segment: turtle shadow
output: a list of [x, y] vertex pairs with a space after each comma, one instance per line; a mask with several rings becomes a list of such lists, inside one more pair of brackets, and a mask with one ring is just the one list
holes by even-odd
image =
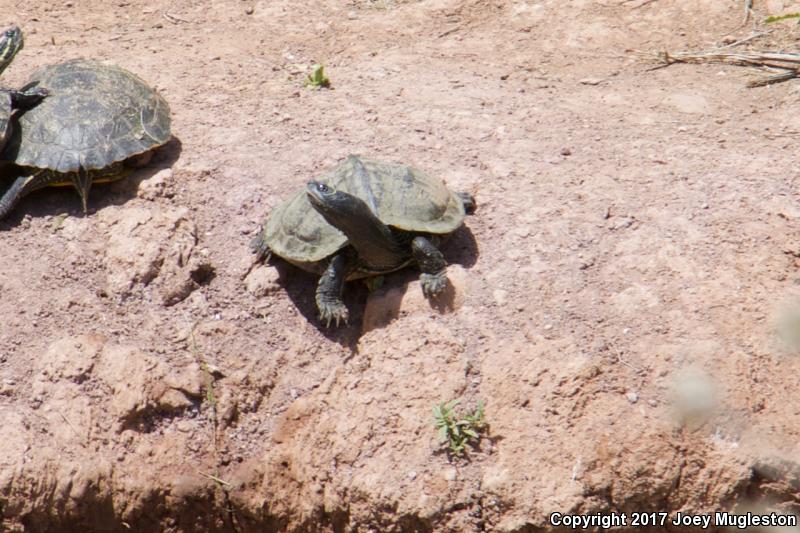
[[316, 289], [320, 276], [303, 270], [294, 266], [279, 258], [273, 257], [264, 262], [278, 271], [278, 284], [282, 287], [294, 306], [304, 318], [329, 340], [336, 342], [348, 349], [355, 355], [360, 337], [367, 290], [363, 283], [353, 281], [346, 283], [343, 298], [344, 302], [350, 313], [348, 323], [337, 327], [333, 322], [329, 328], [319, 318], [316, 303]]
[[[90, 206], [90, 213], [104, 207], [121, 205], [136, 197], [142, 183], [160, 172], [173, 166], [180, 157], [182, 150], [182, 144], [179, 138], [173, 136], [166, 144], [160, 147], [155, 151], [151, 160], [147, 165], [133, 170], [132, 174], [121, 180], [111, 183], [106, 186], [98, 185], [98, 189], [102, 187], [105, 194], [93, 201], [95, 209]], [[101, 196], [99, 190], [97, 196]]]
[[[116, 182], [93, 186], [90, 193], [88, 216], [92, 216], [105, 207], [123, 204], [136, 196], [141, 182], [146, 180], [162, 170], [171, 167], [179, 159], [182, 149], [181, 141], [174, 135], [167, 143], [154, 151], [151, 161], [145, 166], [134, 169], [130, 175]], [[64, 215], [78, 217], [84, 216], [79, 195], [70, 185], [65, 187], [48, 187], [34, 192], [22, 198], [7, 217], [0, 224], [0, 228], [7, 228], [19, 225], [26, 215], [37, 218], [47, 216]], [[3, 192], [20, 173], [19, 167], [9, 162], [0, 167], [0, 182]]]
[[[399, 315], [403, 299], [412, 283], [418, 283], [420, 273], [415, 267], [409, 267], [397, 272], [386, 274], [383, 285], [372, 293], [377, 296], [401, 293], [398, 298], [391, 298], [381, 313], [386, 319], [369, 320], [366, 324], [364, 319], [368, 299], [371, 295], [366, 283], [361, 280], [346, 282], [343, 299], [350, 313], [348, 324], [337, 326], [333, 324], [329, 327], [319, 320], [315, 298], [319, 275], [307, 272], [273, 256], [267, 263], [278, 270], [278, 281], [300, 314], [325, 337], [351, 350], [356, 356], [359, 341], [362, 335], [378, 327], [385, 327]], [[467, 226], [461, 225], [444, 243], [440, 248], [448, 265], [461, 265], [466, 271], [477, 262], [479, 252], [475, 237]], [[448, 280], [445, 290], [436, 296], [427, 298], [428, 305], [442, 315], [456, 310], [457, 288]]]
[[458, 229], [451, 234], [441, 247], [441, 250], [446, 260], [447, 264], [458, 264], [467, 270], [476, 264], [479, 256], [479, 252], [477, 242], [474, 235], [467, 224], [462, 224]]

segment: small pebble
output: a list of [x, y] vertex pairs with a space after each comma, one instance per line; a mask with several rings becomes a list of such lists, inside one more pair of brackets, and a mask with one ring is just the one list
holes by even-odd
[[571, 149], [567, 147], [565, 147], [560, 150], [560, 154], [563, 156], [568, 156], [572, 154]]
[[634, 403], [638, 402], [638, 394], [634, 392], [627, 392], [626, 396], [629, 402]]

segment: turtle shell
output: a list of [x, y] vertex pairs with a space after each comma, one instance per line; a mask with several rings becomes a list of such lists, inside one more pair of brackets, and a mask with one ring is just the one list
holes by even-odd
[[[400, 230], [433, 234], [447, 234], [459, 228], [465, 216], [463, 202], [442, 180], [434, 178], [410, 166], [362, 159], [353, 155], [319, 179], [337, 189], [354, 195], [364, 200], [383, 223]], [[263, 243], [274, 253], [304, 268], [309, 268], [347, 245], [347, 237], [328, 223], [312, 206], [304, 187], [274, 210], [266, 222], [262, 236]]]
[[0, 149], [1, 151], [8, 141], [8, 134], [11, 128], [10, 129], [13, 107], [12, 100], [10, 94], [7, 90], [0, 90]]
[[7, 157], [19, 165], [53, 170], [60, 172], [75, 172], [82, 168], [86, 170], [100, 169], [166, 143], [170, 137], [170, 114], [167, 102], [153, 89], [133, 74], [119, 67], [82, 59], [77, 59], [42, 68], [35, 72], [30, 83], [25, 87], [38, 86], [48, 89], [49, 95], [40, 104], [24, 112], [20, 117], [6, 153]]

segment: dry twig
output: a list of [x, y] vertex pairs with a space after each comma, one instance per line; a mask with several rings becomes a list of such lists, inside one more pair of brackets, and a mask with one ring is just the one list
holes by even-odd
[[705, 52], [679, 52], [675, 53], [663, 52], [657, 55], [662, 64], [654, 68], [661, 68], [676, 63], [722, 63], [743, 66], [747, 66], [778, 71], [778, 74], [773, 75], [748, 83], [748, 87], [756, 87], [784, 81], [800, 76], [800, 54], [784, 52], [726, 52], [718, 49]]
[[188, 23], [189, 21], [171, 14], [168, 12], [163, 12], [162, 14], [165, 19], [174, 24], [183, 23]]

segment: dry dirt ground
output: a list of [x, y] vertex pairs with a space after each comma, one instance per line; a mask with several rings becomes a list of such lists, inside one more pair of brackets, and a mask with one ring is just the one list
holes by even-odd
[[[2, 2], [3, 25], [20, 24], [27, 45], [4, 76], [4, 85], [21, 85], [38, 66], [80, 56], [114, 61], [156, 86], [172, 106], [174, 141], [160, 151], [151, 167], [118, 184], [94, 188], [88, 217], [71, 190], [50, 190], [28, 196], [0, 227], [0, 529], [7, 531], [549, 531], [549, 513], [774, 509], [799, 513], [800, 358], [776, 333], [791, 330], [800, 298], [798, 168], [793, 152], [800, 127], [798, 82], [746, 89], [755, 72], [730, 65], [676, 65], [657, 70], [637, 52], [713, 48], [759, 31], [765, 15], [800, 11], [798, 3], [755, 0], [755, 14], [745, 24], [742, 0], [571, 0], [132, 1]], [[253, 268], [248, 242], [272, 206], [350, 153], [413, 164], [476, 196], [480, 208], [445, 247], [453, 289], [443, 306], [422, 299], [415, 271], [391, 275], [375, 293], [356, 283], [347, 291], [352, 323], [332, 332], [320, 326], [314, 312], [314, 278], [279, 262]], [[447, 456], [433, 431], [432, 406], [460, 396], [468, 407], [485, 400], [489, 434], [466, 460]], [[798, 31], [791, 20], [743, 47], [795, 48]], [[307, 90], [302, 81], [315, 61], [326, 65], [332, 89]]]

